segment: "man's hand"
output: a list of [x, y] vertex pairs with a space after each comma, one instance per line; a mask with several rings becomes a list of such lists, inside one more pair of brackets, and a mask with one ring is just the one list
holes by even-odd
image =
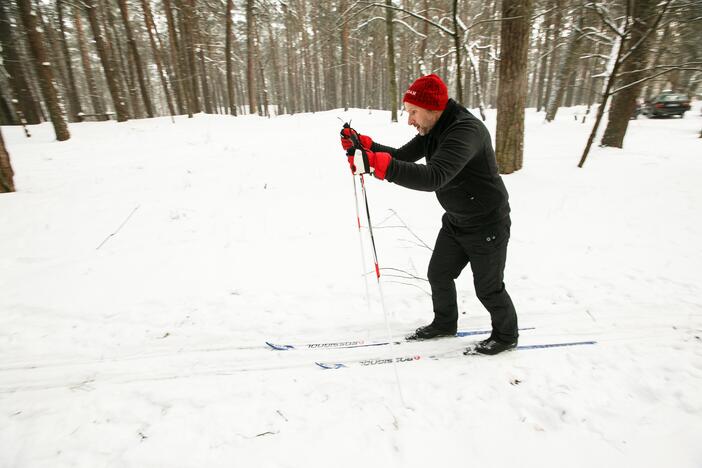
[[341, 143], [344, 150], [348, 151], [349, 149], [354, 147], [354, 139], [358, 141], [361, 145], [363, 149], [370, 150], [373, 143], [372, 139], [370, 137], [360, 134], [348, 126], [344, 126], [341, 131]]
[[[390, 154], [385, 152], [374, 152], [366, 149], [366, 153], [369, 165], [375, 177], [381, 180], [385, 179], [387, 169], [392, 158]], [[357, 169], [354, 163], [355, 150], [352, 147], [347, 153], [348, 161], [353, 174], [357, 174]]]

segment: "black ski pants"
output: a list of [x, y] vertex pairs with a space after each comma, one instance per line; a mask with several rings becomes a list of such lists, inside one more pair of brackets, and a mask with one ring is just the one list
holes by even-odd
[[516, 311], [511, 299], [506, 290], [503, 279], [511, 223], [509, 218], [499, 224], [468, 232], [454, 226], [444, 213], [442, 224], [428, 268], [428, 279], [431, 284], [433, 308], [435, 316], [433, 323], [437, 328], [453, 330], [457, 326], [458, 312], [455, 280], [469, 262], [471, 266], [476, 294], [478, 298], [491, 315], [493, 337], [503, 341], [512, 341], [518, 337], [518, 327]]

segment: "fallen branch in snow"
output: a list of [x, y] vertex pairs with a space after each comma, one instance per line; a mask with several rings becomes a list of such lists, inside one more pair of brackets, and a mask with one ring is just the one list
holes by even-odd
[[397, 284], [409, 286], [416, 288], [420, 290], [424, 293], [430, 297], [431, 297], [431, 293], [423, 288], [415, 284], [408, 283], [400, 281], [386, 281], [386, 283], [391, 284]]
[[99, 250], [109, 239], [117, 234], [124, 226], [140, 206], [141, 205], [137, 205], [132, 211], [118, 228], [117, 230], [106, 237], [103, 241], [95, 250]]
[[[393, 217], [397, 218], [405, 229], [414, 237], [419, 241], [422, 246], [432, 251], [434, 250], [422, 240], [418, 235], [414, 233], [394, 209], [389, 209]], [[387, 221], [390, 217], [383, 221], [383, 222]]]
[[406, 276], [398, 275], [393, 275], [389, 274], [383, 275], [389, 277], [398, 277], [408, 279], [414, 279], [423, 281], [428, 282], [427, 278], [420, 277], [401, 269], [386, 267], [379, 269], [382, 271], [393, 271], [402, 273]]

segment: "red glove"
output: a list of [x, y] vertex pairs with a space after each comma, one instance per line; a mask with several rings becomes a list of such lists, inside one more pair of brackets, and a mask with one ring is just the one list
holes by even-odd
[[[392, 158], [390, 154], [385, 152], [374, 152], [367, 149], [366, 153], [368, 160], [369, 166], [373, 169], [373, 173], [375, 177], [381, 180], [384, 180], [386, 175], [387, 169]], [[348, 156], [348, 160], [352, 173], [356, 175], [356, 167], [354, 163], [353, 149]]]
[[357, 133], [354, 129], [347, 127], [343, 127], [341, 133], [341, 143], [344, 150], [347, 151], [352, 148], [354, 144], [352, 138], [354, 135], [358, 140], [363, 148], [369, 151], [373, 143], [372, 139], [370, 137]]

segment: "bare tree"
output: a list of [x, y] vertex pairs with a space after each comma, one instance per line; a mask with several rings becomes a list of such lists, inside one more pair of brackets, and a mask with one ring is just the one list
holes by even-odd
[[632, 22], [629, 35], [624, 46], [630, 48], [629, 58], [622, 64], [620, 73], [616, 80], [616, 85], [621, 91], [614, 93], [609, 112], [608, 124], [601, 141], [602, 146], [622, 148], [629, 121], [636, 108], [636, 100], [643, 86], [643, 78], [647, 74], [645, 70], [648, 62], [649, 46], [653, 39], [652, 30], [661, 18], [657, 14], [658, 1], [654, 0], [640, 0], [634, 3], [632, 11]]
[[532, 6], [532, 0], [503, 0], [502, 9], [501, 51], [500, 55], [499, 82], [497, 106], [496, 139], [496, 155], [499, 169], [503, 173], [511, 173], [522, 168], [523, 160], [524, 130], [524, 121], [527, 92], [527, 63], [530, 28], [530, 17]]
[[627, 3], [624, 16], [621, 21], [621, 26], [617, 26], [602, 10], [597, 10], [598, 14], [602, 17], [604, 23], [614, 32], [618, 39], [619, 47], [616, 48], [616, 55], [613, 62], [611, 73], [605, 87], [598, 110], [595, 122], [578, 165], [582, 168], [587, 158], [603, 116], [606, 104], [614, 92], [613, 88], [617, 75], [622, 64], [643, 44], [645, 40], [657, 27], [668, 8], [673, 0], [665, 0], [664, 5], [658, 7], [656, 17], [641, 38], [635, 43], [628, 43], [629, 47], [627, 48], [627, 39], [633, 31], [632, 26], [630, 22], [632, 13], [630, 9], [631, 4]]
[[45, 46], [42, 31], [38, 24], [37, 17], [30, 0], [17, 0], [21, 18], [27, 35], [36, 71], [39, 81], [44, 101], [48, 109], [58, 142], [70, 139], [70, 134], [64, 116], [60, 101], [60, 97], [55, 86], [52, 66]]

